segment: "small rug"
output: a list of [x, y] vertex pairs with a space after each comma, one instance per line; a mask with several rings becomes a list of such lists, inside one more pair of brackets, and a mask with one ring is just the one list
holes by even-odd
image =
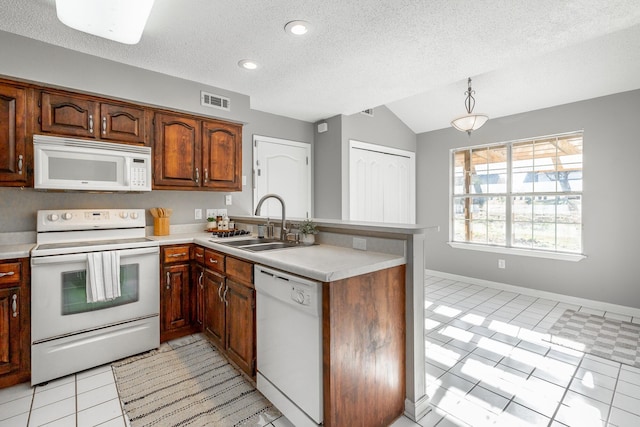
[[160, 349], [125, 359], [112, 364], [118, 391], [123, 407], [131, 422], [131, 427], [154, 426], [265, 426], [282, 415], [265, 397], [259, 393], [251, 382], [222, 356], [217, 349], [202, 336], [196, 335], [193, 341], [176, 348], [164, 344]]
[[558, 321], [548, 331], [551, 336], [551, 342], [560, 345], [578, 350], [632, 366], [640, 367], [640, 325], [629, 322], [621, 321], [572, 310], [566, 310]]

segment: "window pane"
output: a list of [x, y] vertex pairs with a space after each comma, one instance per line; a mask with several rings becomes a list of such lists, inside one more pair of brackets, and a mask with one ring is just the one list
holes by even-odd
[[582, 228], [580, 224], [558, 224], [557, 229], [557, 245], [556, 250], [561, 251], [577, 253], [581, 253], [581, 244], [580, 246]]
[[458, 195], [466, 193], [464, 186], [465, 182], [466, 171], [465, 166], [465, 157], [469, 155], [467, 150], [462, 150], [454, 153], [454, 194]]
[[487, 242], [487, 225], [486, 221], [470, 221], [470, 227], [471, 233], [470, 242], [486, 244]]
[[517, 247], [531, 248], [533, 244], [533, 224], [530, 222], [514, 222], [512, 226], [512, 246]]

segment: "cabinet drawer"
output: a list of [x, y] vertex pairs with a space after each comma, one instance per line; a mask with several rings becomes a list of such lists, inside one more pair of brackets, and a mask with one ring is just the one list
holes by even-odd
[[249, 284], [253, 283], [253, 264], [239, 259], [228, 257], [226, 261], [226, 272], [227, 276], [232, 277], [245, 283]]
[[190, 260], [190, 249], [188, 244], [183, 246], [177, 246], [167, 247], [163, 248], [163, 263], [168, 263], [188, 261]]
[[199, 246], [195, 246], [193, 252], [193, 260], [197, 262], [199, 264], [205, 264], [205, 260], [204, 255], [205, 257], [205, 252], [204, 248]]
[[8, 263], [0, 263], [0, 285], [4, 284], [13, 283], [19, 283], [22, 277], [21, 266], [21, 262], [10, 262]]
[[205, 250], [205, 264], [208, 268], [224, 273], [225, 269], [225, 257], [223, 254], [210, 250]]

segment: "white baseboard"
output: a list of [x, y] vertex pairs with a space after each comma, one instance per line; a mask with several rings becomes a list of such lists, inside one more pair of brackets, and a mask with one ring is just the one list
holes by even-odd
[[429, 401], [429, 397], [425, 393], [416, 403], [408, 399], [405, 399], [405, 408], [404, 415], [413, 421], [417, 422], [429, 413], [432, 409], [431, 405]]
[[592, 300], [544, 291], [518, 286], [464, 276], [426, 269], [424, 274], [491, 288], [508, 291], [539, 298], [544, 298], [566, 303], [582, 306], [593, 309], [636, 317], [640, 317], [640, 309], [632, 307], [608, 303], [600, 301]]

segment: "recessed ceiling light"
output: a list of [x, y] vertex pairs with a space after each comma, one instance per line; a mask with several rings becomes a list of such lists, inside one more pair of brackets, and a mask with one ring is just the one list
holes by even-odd
[[306, 34], [310, 29], [310, 25], [308, 22], [300, 20], [297, 20], [288, 22], [285, 26], [285, 31], [291, 34], [298, 36]]
[[249, 59], [244, 59], [240, 61], [239, 60], [238, 65], [239, 67], [249, 70], [254, 70], [258, 68], [258, 64], [254, 61]]

